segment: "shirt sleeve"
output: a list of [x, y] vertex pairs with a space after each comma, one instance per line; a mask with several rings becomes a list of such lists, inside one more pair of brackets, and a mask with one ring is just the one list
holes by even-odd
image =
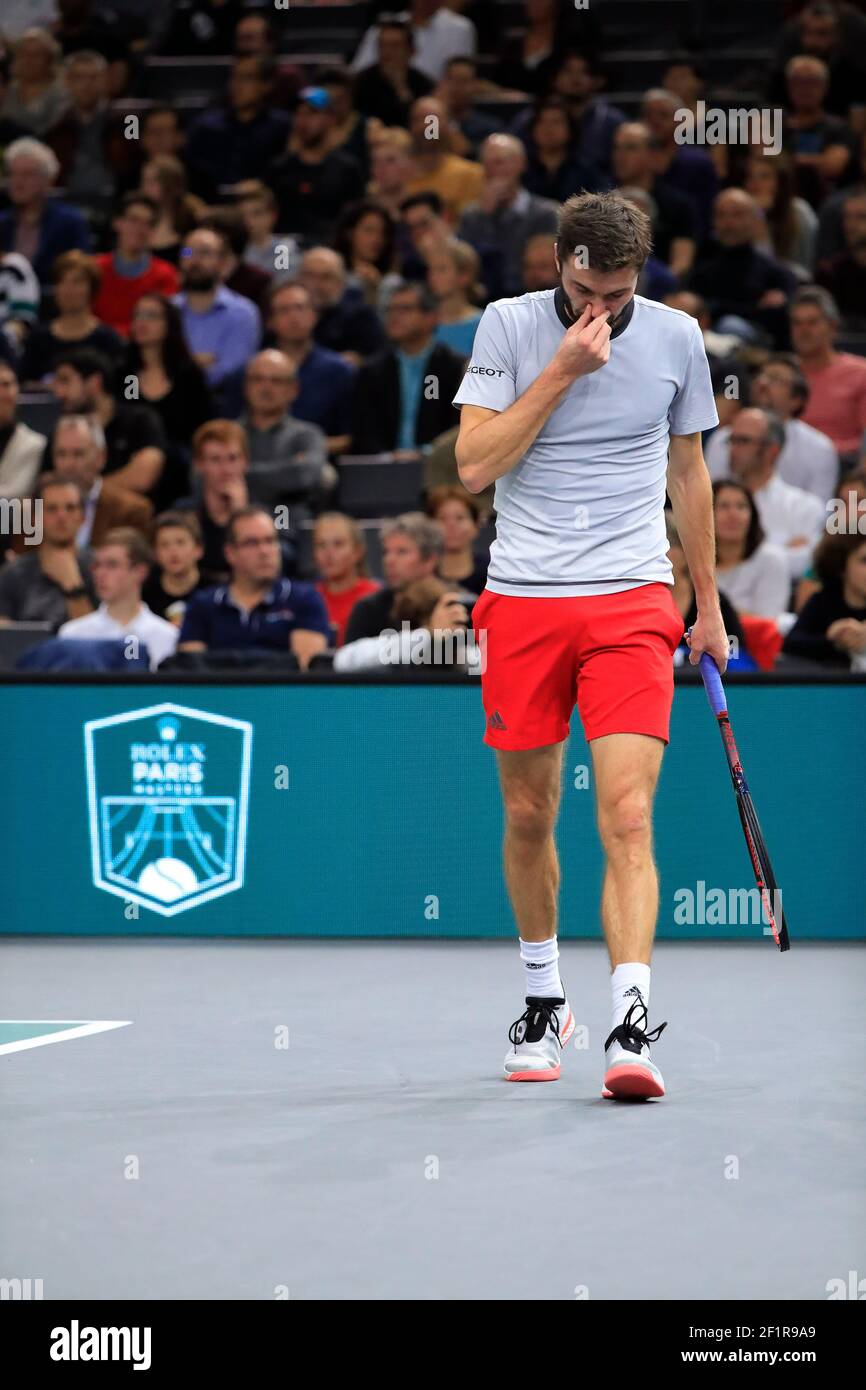
[[669, 425], [671, 435], [686, 435], [704, 431], [718, 425], [719, 420], [715, 404], [708, 360], [697, 320], [690, 320], [688, 342], [682, 380], [669, 410]]
[[190, 642], [201, 642], [208, 646], [210, 637], [210, 629], [209, 616], [211, 609], [209, 604], [200, 599], [193, 597], [186, 606], [181, 631], [178, 640], [178, 645]]
[[456, 406], [470, 404], [501, 412], [514, 403], [518, 396], [517, 385], [516, 357], [506, 322], [498, 306], [494, 302], [485, 309], [477, 328], [471, 357], [461, 384], [452, 402]]
[[330, 642], [332, 636], [331, 625], [324, 600], [313, 585], [293, 585], [291, 600], [295, 615], [294, 629], [321, 633]]

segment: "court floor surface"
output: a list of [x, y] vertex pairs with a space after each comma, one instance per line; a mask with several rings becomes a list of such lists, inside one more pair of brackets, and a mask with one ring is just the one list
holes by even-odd
[[[798, 943], [784, 956], [770, 944], [657, 943], [649, 1025], [669, 1021], [653, 1051], [669, 1091], [661, 1102], [625, 1104], [601, 1100], [603, 1045], [609, 1026], [608, 965], [601, 942], [561, 942], [561, 970], [578, 1026], [557, 1083], [519, 1085], [501, 1079], [509, 1025], [523, 1010], [522, 972], [511, 942], [15, 938], [0, 944], [0, 1019], [19, 1021], [0, 1025], [0, 1277], [42, 1279], [43, 1298], [296, 1299], [826, 1299], [828, 1282], [866, 1269], [866, 1127], [863, 1006], [866, 954], [858, 945]], [[95, 1022], [124, 1024], [69, 1037], [63, 1030]], [[9, 1048], [54, 1029], [57, 1042]]]

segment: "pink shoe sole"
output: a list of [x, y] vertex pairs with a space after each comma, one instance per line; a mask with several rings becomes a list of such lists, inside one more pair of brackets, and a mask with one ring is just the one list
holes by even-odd
[[658, 1098], [664, 1096], [664, 1090], [653, 1074], [638, 1065], [622, 1064], [610, 1069], [605, 1075], [602, 1094], [602, 1098], [616, 1098], [637, 1099]]
[[539, 1082], [559, 1080], [560, 1076], [560, 1066], [552, 1068], [529, 1070], [518, 1072], [510, 1072], [505, 1074], [505, 1079], [509, 1081], [530, 1081]]

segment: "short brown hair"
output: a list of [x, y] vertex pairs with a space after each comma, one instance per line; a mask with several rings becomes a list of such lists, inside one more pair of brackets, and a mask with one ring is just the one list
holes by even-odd
[[171, 528], [184, 529], [197, 545], [202, 545], [202, 532], [200, 523], [194, 511], [177, 509], [164, 512], [157, 516], [153, 523], [152, 532], [154, 541], [160, 531]]
[[437, 577], [432, 575], [410, 582], [401, 588], [395, 598], [393, 606], [394, 617], [398, 622], [407, 621], [412, 629], [422, 627], [432, 614], [442, 595], [450, 591], [449, 586]]
[[426, 511], [428, 516], [436, 520], [438, 510], [446, 503], [450, 501], [456, 501], [464, 505], [476, 523], [481, 522], [482, 508], [476, 496], [467, 492], [463, 487], [455, 484], [446, 484], [433, 488], [429, 493], [426, 500]]
[[842, 584], [847, 561], [853, 553], [866, 543], [866, 536], [856, 531], [837, 533], [826, 533], [815, 550], [813, 557], [813, 569], [823, 584]]
[[194, 433], [192, 439], [193, 458], [200, 458], [206, 443], [213, 442], [224, 444], [238, 443], [249, 460], [249, 445], [245, 429], [236, 421], [218, 418], [205, 422]]
[[586, 257], [587, 268], [604, 274], [631, 267], [638, 271], [642, 269], [652, 250], [651, 224], [649, 217], [639, 208], [616, 192], [575, 194], [565, 202], [560, 210], [556, 244], [557, 255], [561, 263], [574, 256], [579, 248]]
[[84, 489], [75, 479], [65, 476], [57, 472], [46, 472], [37, 479], [36, 492], [36, 498], [44, 499], [46, 492], [63, 487], [71, 487], [77, 492], [80, 504], [83, 509], [85, 501]]
[[107, 532], [95, 549], [100, 550], [112, 545], [120, 546], [125, 550], [130, 566], [137, 566], [142, 565], [150, 567], [153, 559], [151, 548], [142, 534], [132, 527], [116, 527]]
[[95, 298], [101, 284], [102, 278], [101, 270], [95, 260], [81, 250], [74, 249], [59, 255], [52, 264], [51, 273], [52, 284], [56, 286], [65, 275], [72, 273], [84, 275], [88, 280], [90, 285], [91, 299]]
[[252, 503], [233, 511], [226, 524], [225, 539], [225, 544], [235, 544], [235, 535], [237, 523], [243, 520], [252, 518], [260, 515], [266, 517], [276, 529], [273, 514], [263, 505]]

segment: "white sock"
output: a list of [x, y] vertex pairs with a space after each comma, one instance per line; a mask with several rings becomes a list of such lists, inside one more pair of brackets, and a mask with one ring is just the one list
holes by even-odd
[[[650, 992], [651, 967], [641, 962], [619, 964], [613, 971], [611, 977], [612, 1003], [612, 1029], [618, 1027], [623, 1021], [629, 1009], [639, 994], [648, 1011]], [[641, 1027], [647, 1026], [639, 1006], [631, 1017]]]
[[520, 955], [523, 962], [526, 981], [526, 996], [544, 997], [564, 998], [564, 991], [560, 978], [558, 964], [559, 956], [557, 938], [554, 936], [542, 942], [528, 942], [520, 939]]

